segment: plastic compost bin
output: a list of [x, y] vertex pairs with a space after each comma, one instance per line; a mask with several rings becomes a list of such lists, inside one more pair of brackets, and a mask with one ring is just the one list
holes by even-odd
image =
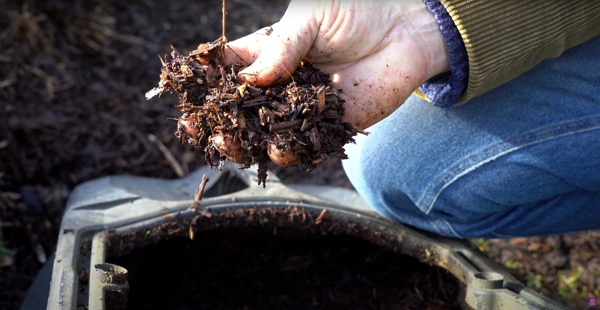
[[[270, 172], [265, 189], [258, 185], [256, 171], [252, 169], [240, 170], [236, 165], [227, 163], [223, 168], [224, 172], [218, 172], [207, 167], [200, 169], [187, 177], [175, 180], [167, 180], [127, 176], [111, 176], [87, 182], [78, 186], [69, 198], [61, 226], [56, 254], [53, 266], [47, 309], [125, 309], [129, 287], [126, 269], [105, 261], [110, 253], [123, 250], [122, 236], [148, 232], [162, 225], [170, 225], [175, 234], [192, 234], [223, 225], [225, 220], [230, 225], [290, 225], [288, 221], [281, 221], [278, 217], [301, 209], [306, 218], [295, 225], [312, 226], [317, 228], [336, 229], [338, 233], [365, 239], [373, 243], [416, 258], [423, 262], [444, 268], [457, 278], [462, 287], [458, 302], [466, 309], [568, 309], [519, 283], [507, 270], [494, 262], [464, 241], [442, 237], [410, 228], [381, 217], [352, 190], [328, 186], [284, 185]], [[210, 177], [198, 210], [190, 209], [197, 188], [204, 174]], [[203, 216], [204, 210], [210, 210], [210, 216]], [[253, 216], [262, 212], [265, 217]]]

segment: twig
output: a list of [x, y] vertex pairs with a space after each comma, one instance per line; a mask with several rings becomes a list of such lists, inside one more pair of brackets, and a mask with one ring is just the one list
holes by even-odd
[[0, 89], [3, 88], [7, 87], [15, 83], [17, 81], [14, 79], [10, 79], [10, 78], [0, 82]]
[[194, 230], [192, 225], [190, 225], [188, 231], [188, 235], [190, 239], [191, 240], [193, 241], [195, 237], [195, 235]]
[[301, 125], [303, 121], [301, 120], [296, 120], [294, 121], [286, 121], [269, 125], [269, 128], [271, 132], [275, 132], [283, 130], [286, 130], [291, 128], [300, 126]]
[[327, 211], [327, 209], [323, 209], [320, 213], [318, 217], [317, 217], [315, 221], [315, 225], [320, 225], [323, 220]]
[[167, 160], [170, 164], [173, 169], [178, 176], [181, 177], [185, 176], [185, 173], [182, 167], [171, 152], [170, 152], [162, 142], [157, 139], [157, 137], [152, 134], [148, 134], [148, 139], [156, 144]]
[[194, 210], [196, 210], [200, 205], [200, 201], [202, 200], [202, 196], [206, 185], [209, 180], [208, 174], [204, 174], [200, 183], [195, 193], [194, 198], [194, 202], [191, 206], [190, 208]]
[[225, 44], [227, 41], [225, 34], [226, 32], [226, 14], [227, 16], [226, 7], [226, 0], [222, 0], [222, 33], [221, 40], [222, 44]]
[[201, 182], [195, 194], [194, 199], [195, 203], [198, 204], [202, 199], [203, 193], [206, 185], [209, 180], [209, 178], [207, 174], [204, 174], [202, 178]]
[[[291, 78], [294, 83], [295, 81], [295, 80], [292, 74], [282, 65], [281, 66], [281, 67]], [[305, 79], [304, 79], [305, 81], [307, 80]]]
[[369, 132], [364, 131], [359, 129], [355, 129], [357, 130], [357, 133], [367, 136], [369, 135]]
[[33, 250], [36, 254], [36, 256], [39, 262], [42, 264], [46, 263], [47, 259], [47, 256], [42, 246], [38, 243], [33, 246]]
[[[226, 29], [226, 14], [227, 16], [226, 7], [226, 0], [222, 0], [222, 32], [220, 40], [220, 59], [222, 63], [225, 63], [225, 51], [227, 40], [226, 35], [225, 37]], [[224, 72], [223, 66], [219, 66], [219, 68], [221, 72], [221, 76], [225, 76], [223, 70]]]

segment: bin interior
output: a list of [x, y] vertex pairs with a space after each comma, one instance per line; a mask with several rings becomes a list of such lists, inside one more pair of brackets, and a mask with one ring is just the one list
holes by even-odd
[[357, 309], [460, 309], [458, 302], [460, 289], [458, 280], [443, 268], [422, 263], [412, 257], [352, 236], [303, 230], [293, 228], [260, 226], [256, 227], [223, 227], [195, 233], [194, 239], [178, 236], [150, 244], [143, 238], [152, 238], [145, 232], [135, 234], [145, 246], [132, 250], [129, 254], [109, 257], [108, 262], [124, 267], [128, 270], [128, 279], [130, 286], [127, 309]]

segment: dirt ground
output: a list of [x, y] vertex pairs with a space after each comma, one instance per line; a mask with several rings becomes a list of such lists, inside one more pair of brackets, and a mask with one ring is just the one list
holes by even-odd
[[[28, 287], [41, 267], [54, 250], [63, 209], [71, 190], [84, 181], [108, 175], [129, 174], [173, 179], [205, 165], [203, 156], [189, 145], [181, 145], [173, 135], [178, 114], [175, 96], [163, 96], [160, 100], [146, 101], [143, 94], [156, 85], [160, 68], [158, 56], [168, 53], [172, 44], [185, 54], [200, 43], [215, 40], [220, 34], [220, 0], [186, 1], [133, 0], [129, 1], [97, 0], [67, 0], [29, 1], [0, 0], [0, 309], [18, 309]], [[587, 308], [587, 297], [600, 297], [600, 232], [587, 232], [563, 236], [501, 240], [471, 240], [484, 252], [509, 269], [527, 285], [573, 308]], [[228, 0], [227, 37], [234, 39], [276, 22], [285, 10], [286, 0]], [[310, 173], [274, 168], [275, 173], [286, 183], [328, 184], [351, 187], [337, 160], [333, 159]], [[166, 153], [171, 153], [182, 167], [176, 170]]]

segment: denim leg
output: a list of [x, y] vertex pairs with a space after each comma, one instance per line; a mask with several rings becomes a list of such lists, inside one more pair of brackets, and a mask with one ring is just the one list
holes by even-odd
[[561, 57], [545, 61], [518, 78], [463, 105], [445, 111], [413, 96], [388, 118], [368, 129], [370, 136], [359, 136], [356, 144], [345, 147], [351, 159], [344, 161], [344, 168], [355, 188], [382, 215], [406, 224], [451, 237], [508, 237], [558, 234], [600, 228], [600, 55], [600, 36], [563, 53]]

